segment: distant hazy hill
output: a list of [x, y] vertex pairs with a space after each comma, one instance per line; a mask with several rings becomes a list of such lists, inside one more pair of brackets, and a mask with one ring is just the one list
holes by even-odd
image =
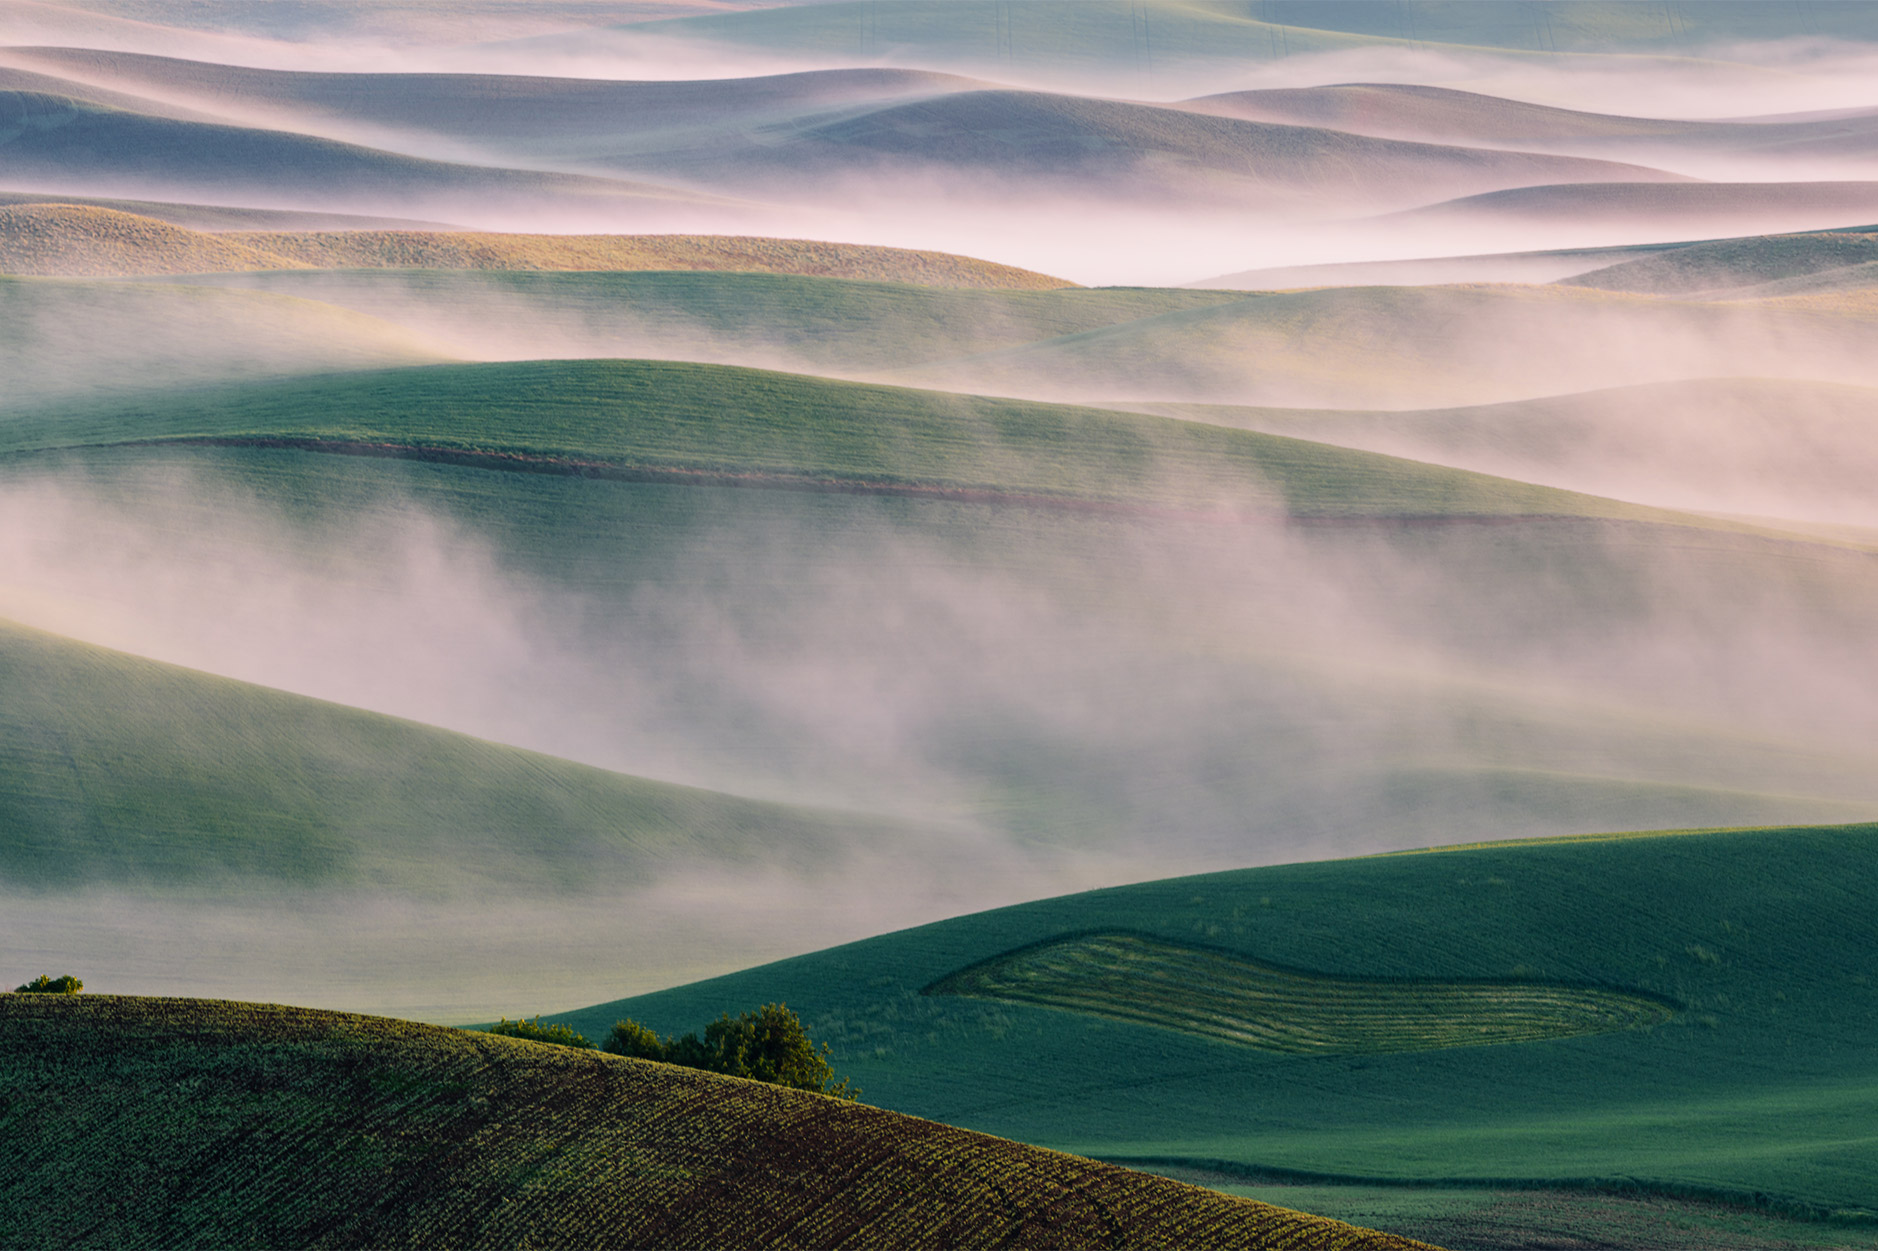
[[[1256, 5], [1180, 3], [1176, 0], [1057, 0], [1008, 9], [992, 0], [907, 0], [887, 6], [849, 0], [841, 3], [791, 5], [638, 24], [625, 30], [799, 54], [865, 56], [893, 50], [903, 63], [989, 72], [1010, 64], [1028, 72], [1168, 71], [1219, 62], [1276, 60], [1290, 56], [1380, 46], [1498, 48], [1530, 53], [1618, 52], [1684, 55], [1720, 42], [1771, 40], [1801, 35], [1860, 40], [1878, 38], [1878, 23], [1862, 5], [1818, 4], [1801, 11], [1777, 0], [1690, 0], [1668, 9], [1602, 0], [1495, 0], [1458, 4], [1434, 0], [1358, 5], [1334, 0], [1274, 0]], [[548, 37], [533, 42], [550, 47], [569, 41]]]
[[119, 100], [141, 90], [194, 102], [203, 110], [264, 111], [288, 129], [345, 124], [452, 138], [477, 147], [567, 158], [589, 157], [630, 147], [639, 136], [664, 132], [708, 133], [712, 128], [785, 123], [792, 119], [882, 106], [902, 99], [942, 94], [981, 85], [953, 75], [885, 68], [834, 69], [759, 77], [661, 81], [629, 81], [488, 74], [303, 72], [266, 69], [80, 48], [26, 48], [7, 51], [13, 61], [44, 68], [48, 82], [63, 76], [101, 93], [108, 83], [126, 88]]
[[1629, 183], [1613, 181], [1586, 185], [1530, 186], [1467, 196], [1396, 215], [1398, 223], [1470, 223], [1480, 228], [1544, 225], [1563, 241], [1582, 242], [1587, 234], [1624, 233], [1624, 242], [1683, 240], [1710, 236], [1812, 231], [1878, 219], [1878, 181]]
[[1394, 139], [1608, 156], [1667, 152], [1725, 152], [1761, 158], [1871, 155], [1878, 152], [1878, 112], [1822, 119], [1721, 122], [1635, 117], [1559, 108], [1447, 88], [1413, 84], [1361, 83], [1223, 93], [1184, 101], [1181, 107], [1258, 121], [1326, 127]]
[[884, 161], [891, 170], [928, 168], [1002, 179], [1012, 188], [1101, 184], [1109, 195], [1158, 201], [1336, 202], [1343, 209], [1390, 204], [1409, 205], [1475, 190], [1558, 182], [1677, 180], [1676, 176], [1618, 163], [1399, 142], [1310, 127], [1275, 126], [1157, 106], [1024, 91], [979, 90], [896, 104], [778, 131], [757, 145], [742, 137], [695, 138], [646, 152], [619, 167], [651, 176], [691, 180], [729, 190], [745, 185], [813, 190], [799, 185], [806, 176], [877, 174]]
[[1847, 289], [1874, 284], [1873, 263], [1878, 261], [1878, 231], [1838, 231], [1808, 234], [1754, 237], [1696, 244], [1655, 255], [1626, 260], [1561, 280], [1568, 285], [1669, 295], [1705, 294], [1710, 295], [1790, 294], [1797, 290]]
[[[1114, 1167], [817, 1095], [663, 1065], [387, 1019], [212, 1000], [0, 996], [0, 1073], [10, 1145], [0, 1164], [0, 1237], [11, 1245], [118, 1246], [255, 1243], [275, 1246], [436, 1247], [540, 1245], [801, 1247], [878, 1246], [1278, 1247], [1332, 1251], [1412, 1251], [1421, 1244]], [[29, 1202], [52, 1186], [61, 1202]]]
[[301, 208], [447, 216], [452, 208], [484, 218], [489, 212], [550, 209], [619, 214], [676, 204], [709, 208], [707, 198], [661, 187], [578, 175], [542, 173], [434, 161], [300, 134], [173, 118], [96, 105], [60, 94], [0, 91], [0, 154], [11, 181], [71, 193], [173, 199], [288, 201]]
[[[1570, 157], [1451, 148], [1296, 126], [1275, 126], [1183, 109], [1026, 91], [991, 90], [964, 78], [894, 70], [844, 70], [703, 83], [596, 83], [573, 80], [453, 75], [299, 74], [62, 49], [20, 52], [27, 62], [94, 83], [116, 84], [195, 102], [199, 107], [258, 106], [275, 125], [357, 135], [390, 148], [412, 135], [442, 135], [500, 159], [709, 187], [732, 194], [779, 194], [841, 204], [850, 194], [845, 180], [861, 180], [877, 194], [895, 194], [887, 175], [923, 170], [1001, 180], [1008, 190], [1044, 191], [1099, 184], [1111, 199], [1286, 202], [1336, 200], [1340, 209], [1405, 207], [1512, 186], [1676, 178], [1636, 165]], [[413, 166], [412, 195], [442, 175], [426, 166]], [[548, 181], [541, 190], [568, 195], [579, 188]]]
[[568, 271], [713, 270], [807, 274], [961, 287], [1049, 289], [1072, 285], [1048, 275], [950, 254], [862, 245], [735, 236], [531, 235], [437, 231], [341, 230], [215, 233], [185, 229], [157, 219], [105, 208], [51, 202], [0, 208], [0, 272], [25, 275], [98, 276], [193, 274], [315, 268], [370, 268]]

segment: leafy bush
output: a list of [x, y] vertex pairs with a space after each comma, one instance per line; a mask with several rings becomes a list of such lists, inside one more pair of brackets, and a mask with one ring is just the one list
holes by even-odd
[[543, 1025], [538, 1017], [532, 1021], [525, 1019], [511, 1021], [504, 1017], [497, 1025], [489, 1027], [486, 1032], [499, 1035], [558, 1045], [578, 1049], [592, 1049], [596, 1045], [564, 1024]]
[[43, 974], [37, 978], [16, 988], [16, 993], [38, 993], [76, 995], [82, 991], [83, 983], [79, 978], [68, 974], [55, 978]]
[[702, 1039], [695, 1033], [664, 1039], [632, 1019], [615, 1024], [602, 1049], [612, 1054], [655, 1060], [855, 1100], [862, 1093], [846, 1079], [837, 1080], [827, 1058], [829, 1046], [816, 1047], [796, 1015], [783, 1004], [771, 1004], [736, 1017], [726, 1014], [706, 1027]]

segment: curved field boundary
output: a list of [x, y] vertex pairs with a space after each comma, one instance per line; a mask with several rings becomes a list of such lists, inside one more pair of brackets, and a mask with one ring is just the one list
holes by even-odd
[[1152, 1171], [1178, 1169], [1197, 1174], [1212, 1174], [1246, 1183], [1305, 1184], [1421, 1190], [1484, 1189], [1540, 1193], [1555, 1192], [1662, 1198], [1763, 1212], [1782, 1218], [1855, 1229], [1878, 1229], [1878, 1210], [1830, 1205], [1766, 1191], [1624, 1175], [1549, 1178], [1506, 1175], [1409, 1177], [1315, 1171], [1247, 1163], [1210, 1157], [1106, 1154], [1099, 1158], [1122, 1167]]
[[638, 1060], [409, 1022], [263, 1004], [152, 998], [0, 994], [0, 1113], [8, 1138], [0, 1159], [0, 1245], [10, 1247], [713, 1247], [864, 1248], [885, 1247], [1256, 1247], [1284, 1251], [1429, 1251], [1426, 1244], [826, 1096]]
[[1033, 1004], [1167, 1028], [1272, 1052], [1302, 1055], [1366, 1054], [1525, 1042], [1639, 1028], [1664, 1023], [1674, 1015], [1674, 1005], [1647, 994], [1525, 981], [1415, 981], [1348, 978], [1281, 968], [1221, 950], [1189, 946], [1139, 934], [1108, 932], [1070, 936], [1027, 947], [957, 971], [925, 988], [923, 993], [958, 995]]

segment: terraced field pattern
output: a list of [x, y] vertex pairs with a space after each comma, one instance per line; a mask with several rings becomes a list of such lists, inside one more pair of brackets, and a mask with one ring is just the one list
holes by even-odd
[[1470, 983], [1339, 978], [1276, 968], [1228, 952], [1161, 941], [1148, 936], [1119, 933], [1070, 937], [1001, 956], [941, 978], [921, 993], [1034, 1004], [1171, 1029], [1272, 1052], [1305, 1055], [1361, 1054], [1515, 1043], [1660, 1025], [1671, 1020], [1674, 1008], [1662, 1001], [1616, 991], [1507, 981]]

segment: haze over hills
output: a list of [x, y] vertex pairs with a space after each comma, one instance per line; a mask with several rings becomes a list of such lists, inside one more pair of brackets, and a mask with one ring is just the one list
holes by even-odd
[[15, 61], [187, 102], [328, 129], [336, 122], [374, 127], [407, 144], [435, 135], [492, 157], [705, 187], [736, 195], [824, 198], [828, 179], [862, 180], [879, 196], [893, 176], [922, 172], [998, 179], [1004, 192], [1047, 193], [1101, 181], [1111, 196], [1278, 205], [1334, 197], [1344, 211], [1396, 207], [1533, 183], [1649, 180], [1674, 176], [1627, 164], [1506, 152], [1490, 153], [1367, 138], [1309, 127], [1274, 127], [1131, 103], [999, 90], [951, 76], [859, 70], [710, 83], [614, 83], [437, 75], [337, 75], [259, 71], [64, 49], [24, 49], [8, 53]]
[[[881, 1104], [1032, 1144], [742, 1092], [659, 1069], [299, 1010], [140, 1000], [0, 1005], [37, 1034], [0, 1068], [0, 1115], [20, 1149], [0, 1171], [0, 1244], [79, 1228], [169, 1246], [236, 1219], [307, 1244], [596, 1241], [676, 1203], [695, 1242], [764, 1218], [751, 1243], [832, 1246], [967, 1219], [989, 1239], [1098, 1245], [1189, 1219], [1353, 1246], [1370, 1235], [1227, 1200], [1280, 1183], [1302, 1206], [1448, 1246], [1878, 1247], [1870, 1152], [1870, 825], [1878, 810], [1878, 580], [1874, 13], [1869, 3], [974, 0], [752, 4], [743, 0], [17, 1], [0, 21], [0, 954], [97, 991], [263, 999], [463, 1021], [567, 1009], [592, 1037], [629, 1012], [674, 1034], [784, 998]], [[1154, 1164], [1214, 1195], [1036, 1153], [1039, 1144]], [[83, 1037], [57, 1073], [86, 1092], [58, 1121], [36, 1083], [58, 1038]], [[112, 1203], [46, 1205], [45, 1178]]]
[[1387, 412], [1223, 408], [1195, 405], [1154, 406], [1169, 415], [1280, 433], [1667, 507], [1859, 526], [1878, 525], [1868, 486], [1878, 468], [1868, 450], [1878, 412], [1878, 397], [1868, 388], [1750, 378], [1714, 379], [1653, 384], [1461, 409]]
[[1410, 84], [1362, 83], [1313, 88], [1275, 88], [1208, 96], [1182, 102], [1181, 107], [1261, 122], [1328, 127], [1382, 138], [1632, 160], [1644, 164], [1667, 163], [1688, 172], [1722, 178], [1721, 170], [1757, 166], [1770, 172], [1802, 165], [1812, 177], [1820, 169], [1869, 170], [1878, 159], [1878, 111], [1796, 120], [1779, 118], [1715, 121], [1633, 117], [1560, 108], [1445, 88]]
[[14, 122], [0, 137], [10, 191], [29, 188], [83, 195], [244, 202], [343, 211], [362, 205], [407, 216], [474, 216], [482, 221], [527, 210], [557, 212], [566, 220], [654, 221], [663, 209], [679, 203], [729, 221], [735, 205], [716, 205], [675, 189], [571, 174], [545, 174], [447, 163], [283, 132], [168, 118], [95, 105], [66, 96], [14, 91], [0, 98]]

